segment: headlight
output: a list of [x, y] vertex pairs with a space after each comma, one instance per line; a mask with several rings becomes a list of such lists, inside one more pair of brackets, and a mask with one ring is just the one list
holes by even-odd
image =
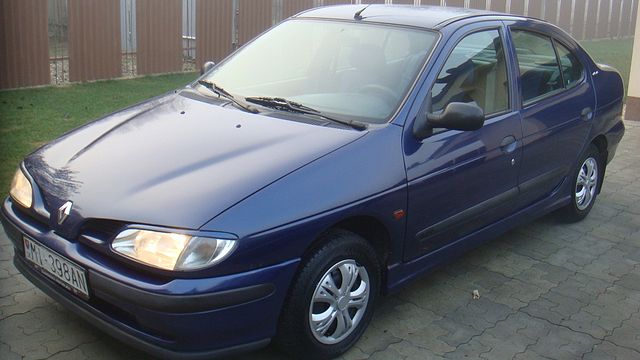
[[164, 232], [160, 232], [136, 229], [128, 229], [121, 232], [112, 243], [112, 249], [117, 252], [136, 261], [167, 270], [194, 270], [215, 264], [223, 260], [235, 249], [236, 241], [204, 237], [193, 237], [188, 235]]
[[18, 169], [15, 174], [12, 181], [10, 191], [10, 197], [21, 205], [27, 208], [31, 207], [33, 200], [33, 194], [32, 187], [29, 181], [20, 168]]

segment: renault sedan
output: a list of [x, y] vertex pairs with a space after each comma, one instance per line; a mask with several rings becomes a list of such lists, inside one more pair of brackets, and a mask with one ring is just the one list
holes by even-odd
[[34, 284], [69, 309], [112, 336], [159, 357], [207, 358], [260, 348], [273, 341], [292, 356], [324, 359], [341, 355], [359, 339], [371, 319], [376, 302], [427, 271], [516, 226], [553, 211], [569, 221], [579, 221], [590, 212], [603, 185], [605, 171], [625, 130], [621, 118], [623, 94], [622, 78], [614, 69], [595, 63], [576, 41], [557, 27], [532, 18], [453, 8], [349, 5], [314, 9], [297, 15], [272, 28], [218, 64], [207, 63], [200, 78], [188, 86], [106, 116], [62, 136], [26, 157], [17, 171], [2, 210], [5, 229], [15, 245], [15, 266]]

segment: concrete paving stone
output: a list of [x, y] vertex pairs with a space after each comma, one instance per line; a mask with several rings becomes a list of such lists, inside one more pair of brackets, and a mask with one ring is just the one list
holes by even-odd
[[25, 291], [30, 289], [34, 287], [24, 278], [20, 275], [17, 275], [6, 278], [0, 279], [0, 298], [11, 296], [16, 293]]
[[27, 312], [35, 308], [49, 305], [48, 297], [39, 290], [34, 288], [22, 292], [18, 292], [11, 296], [7, 296], [3, 298], [0, 298], [0, 320], [13, 315]]
[[571, 248], [588, 253], [596, 257], [604, 253], [618, 244], [601, 237], [599, 237], [590, 233], [588, 233], [575, 239], [571, 240], [566, 243], [567, 247]]
[[355, 346], [354, 346], [339, 358], [341, 360], [363, 360], [367, 359], [371, 356], [370, 355], [363, 352], [359, 347]]
[[446, 282], [439, 284], [430, 284], [424, 287], [417, 284], [411, 285], [398, 294], [398, 298], [410, 301], [421, 308], [429, 310], [437, 314], [444, 314], [465, 305], [472, 300], [472, 295], [471, 291], [465, 291], [453, 286]]
[[514, 279], [537, 287], [543, 290], [547, 291], [556, 286], [561, 282], [566, 280], [570, 276], [575, 273], [565, 269], [540, 262], [522, 273], [514, 277]]
[[608, 341], [603, 342], [595, 345], [592, 352], [585, 354], [583, 358], [585, 360], [621, 360], [640, 359], [640, 353], [632, 349], [625, 348], [616, 345]]
[[617, 248], [626, 250], [625, 253], [624, 258], [627, 260], [631, 260], [632, 262], [636, 264], [640, 263], [640, 246], [634, 245], [636, 244], [630, 244], [626, 242], [621, 243], [617, 244]]
[[87, 357], [80, 348], [73, 348], [72, 350], [68, 351], [62, 351], [58, 353], [56, 353], [47, 358], [47, 360], [83, 360], [87, 359]]
[[[550, 328], [552, 325], [547, 321], [533, 317], [523, 312], [517, 312], [508, 318], [505, 322], [514, 322], [519, 328], [515, 332], [520, 335], [522, 335], [532, 340], [535, 345], [541, 339], [548, 336], [550, 332]], [[496, 327], [494, 334], [501, 328]], [[504, 334], [505, 337], [510, 335]]]
[[566, 280], [570, 277], [573, 276], [574, 272], [564, 267], [558, 266], [544, 262], [533, 267], [545, 273], [542, 277], [542, 279], [556, 284]]
[[373, 353], [368, 359], [373, 360], [395, 360], [402, 359], [404, 360], [404, 357], [394, 349], [389, 347], [384, 349], [384, 351], [381, 351]]
[[485, 334], [481, 337], [477, 338], [478, 341], [491, 348], [489, 351], [482, 353], [480, 357], [488, 360], [501, 359], [511, 359], [516, 355], [525, 351], [528, 346], [535, 342], [523, 336], [514, 335], [506, 338], [497, 338], [489, 334]]
[[586, 333], [595, 338], [602, 339], [612, 331], [614, 327], [619, 325], [623, 319], [619, 319], [616, 321], [610, 322], [602, 321], [601, 317], [596, 315], [587, 308], [583, 308], [578, 312], [570, 316], [569, 318], [561, 322], [563, 325], [568, 327], [573, 330]]
[[640, 274], [634, 273], [630, 273], [623, 275], [620, 279], [616, 284], [623, 287], [633, 290], [638, 291], [640, 291]]
[[436, 331], [437, 327], [433, 323], [442, 317], [428, 310], [422, 309], [411, 303], [403, 303], [388, 311], [379, 311], [380, 315], [376, 317], [371, 326], [386, 332], [398, 338], [405, 338], [410, 334], [414, 333], [426, 327]]
[[565, 246], [549, 256], [546, 260], [550, 264], [565, 268], [571, 271], [577, 271], [579, 270], [588, 264], [593, 260], [593, 256], [586, 252], [579, 250], [571, 248]]
[[402, 338], [406, 340], [413, 345], [423, 349], [427, 349], [434, 354], [438, 354], [441, 355], [455, 350], [456, 348], [451, 346], [441, 339], [448, 334], [446, 330], [433, 324], [430, 326], [424, 327], [418, 330], [402, 336]]
[[[589, 219], [591, 219], [593, 214], [597, 219], [605, 219], [609, 221], [613, 221], [615, 219], [619, 216], [624, 214], [624, 212], [614, 208], [607, 206], [607, 204], [600, 204], [598, 201], [598, 206], [594, 206], [591, 211], [589, 215]], [[616, 186], [624, 187], [628, 185], [616, 182], [615, 179], [607, 178], [605, 181], [606, 189], [610, 191], [610, 190], [614, 190]]]
[[638, 263], [634, 260], [632, 260], [627, 257], [627, 253], [623, 252], [616, 247], [613, 247], [603, 254], [599, 256], [597, 260], [586, 265], [580, 272], [589, 276], [607, 281], [616, 281], [622, 276], [632, 271]]
[[514, 360], [553, 360], [552, 358], [546, 357], [536, 353], [534, 351], [528, 350], [526, 352], [517, 354], [513, 359]]
[[551, 326], [547, 336], [540, 338], [538, 342], [531, 346], [529, 350], [548, 358], [561, 360], [563, 359], [572, 360], [580, 358], [585, 353], [589, 352], [598, 341], [588, 335], [576, 332], [561, 326]]
[[7, 360], [20, 360], [24, 357], [23, 356], [17, 353], [12, 351], [10, 347], [6, 344], [2, 342], [0, 342], [0, 354], [2, 359]]
[[13, 276], [20, 275], [19, 271], [14, 267], [11, 261], [0, 261], [0, 279], [6, 279]]
[[544, 262], [551, 255], [555, 253], [560, 249], [566, 246], [565, 244], [561, 245], [539, 238], [527, 235], [520, 235], [515, 237], [510, 243], [512, 245], [511, 249], [514, 253], [525, 256], [538, 261]]
[[[558, 324], [567, 319], [573, 314], [578, 312], [579, 308], [573, 299], [556, 294], [557, 295], [543, 296], [531, 302], [526, 307], [519, 309], [524, 313], [535, 318], [544, 319], [556, 324]], [[563, 306], [559, 305], [559, 301]]]
[[469, 341], [471, 342], [460, 345], [455, 351], [445, 354], [444, 357], [445, 359], [458, 360], [481, 359], [482, 354], [486, 353], [492, 350], [492, 348], [480, 342], [476, 341]]
[[518, 312], [511, 315], [506, 319], [497, 323], [496, 326], [488, 329], [480, 336], [473, 338], [472, 341], [478, 341], [492, 349], [481, 356], [487, 359], [512, 359], [520, 353], [526, 352], [526, 349], [535, 344], [549, 333], [549, 325], [541, 320], [535, 319]]
[[[375, 318], [371, 325], [372, 332], [367, 331], [368, 335], [376, 334], [376, 337], [390, 335], [388, 343], [394, 343], [398, 339], [404, 339], [417, 346], [424, 348], [429, 349], [434, 353], [442, 353], [450, 351], [454, 348], [438, 338], [448, 333], [448, 331], [438, 326], [436, 321], [443, 318], [427, 310], [421, 309], [415, 305], [410, 303], [404, 303], [395, 307], [392, 311], [386, 312]], [[371, 352], [370, 349], [361, 348], [367, 352]]]
[[[477, 267], [472, 271], [466, 272], [457, 276], [450, 281], [451, 285], [460, 289], [468, 294], [472, 294], [474, 290], [478, 290], [480, 294], [489, 292], [493, 289], [499, 286], [510, 278], [498, 272], [482, 267]], [[494, 267], [488, 264], [488, 267]]]
[[630, 228], [624, 227], [617, 225], [607, 224], [603, 224], [599, 226], [592, 230], [592, 233], [597, 236], [609, 239], [612, 241], [616, 241], [625, 240], [637, 231], [637, 228]]
[[551, 291], [574, 299], [583, 304], [590, 302], [595, 297], [606, 290], [609, 287], [613, 285], [613, 282], [591, 277], [580, 272], [579, 272], [570, 278], [558, 284], [559, 285], [551, 290]]
[[441, 319], [433, 322], [438, 326], [447, 332], [438, 338], [456, 349], [460, 345], [469, 341], [469, 339], [482, 333], [482, 330], [478, 330], [471, 326], [458, 323], [447, 317]]
[[621, 212], [609, 219], [609, 223], [614, 225], [621, 226], [626, 228], [631, 229], [631, 232], [637, 232], [640, 228], [640, 217], [636, 216], [636, 214], [629, 213], [625, 212]]
[[390, 344], [400, 342], [404, 340], [391, 334], [391, 332], [385, 330], [381, 330], [379, 327], [371, 325], [365, 332], [362, 337], [357, 344], [358, 348], [363, 352], [367, 354], [372, 354], [376, 352], [382, 352], [387, 349]]
[[7, 263], [2, 265], [4, 266], [5, 265], [12, 264], [11, 259], [12, 261], [13, 255], [13, 244], [12, 246], [7, 239], [7, 241], [3, 241], [0, 245], [0, 261], [4, 262], [6, 261]]
[[526, 271], [540, 262], [527, 256], [520, 255], [511, 251], [509, 252], [502, 252], [490, 262], [484, 265], [488, 270], [502, 274], [507, 277], [514, 277]]
[[413, 343], [408, 341], [401, 341], [403, 342], [391, 344], [388, 348], [394, 351], [398, 354], [405, 360], [442, 360], [446, 358], [433, 352], [429, 349], [417, 346]]
[[606, 340], [611, 342], [619, 346], [637, 350], [640, 344], [640, 312], [635, 312], [637, 313], [632, 314], [630, 318], [623, 321], [621, 326], [615, 329], [611, 335], [606, 337]]
[[462, 306], [452, 312], [448, 313], [447, 317], [461, 324], [470, 326], [477, 330], [483, 330], [494, 325], [497, 321], [505, 319], [512, 311], [508, 306], [491, 301], [486, 297], [481, 297], [480, 299], [469, 302], [466, 306]]

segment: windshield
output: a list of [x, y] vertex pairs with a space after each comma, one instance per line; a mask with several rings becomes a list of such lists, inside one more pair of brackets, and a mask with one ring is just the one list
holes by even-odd
[[434, 44], [437, 34], [431, 31], [392, 26], [318, 20], [300, 20], [296, 19], [282, 23], [242, 49], [215, 69], [206, 79], [236, 96], [247, 97], [277, 97], [303, 104], [333, 117], [373, 123], [387, 122], [400, 105]]

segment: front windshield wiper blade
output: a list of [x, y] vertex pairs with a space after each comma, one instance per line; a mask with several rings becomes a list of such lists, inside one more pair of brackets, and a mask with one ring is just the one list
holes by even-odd
[[211, 91], [220, 97], [223, 97], [231, 101], [238, 106], [243, 109], [251, 113], [259, 113], [258, 109], [226, 91], [225, 89], [219, 86], [212, 82], [205, 80], [198, 80], [198, 83]]
[[346, 125], [358, 130], [363, 130], [367, 129], [367, 124], [359, 121], [338, 119], [327, 115], [318, 110], [300, 103], [279, 97], [248, 97], [244, 100], [253, 103], [278, 110], [299, 113], [309, 115], [314, 115], [336, 123]]

